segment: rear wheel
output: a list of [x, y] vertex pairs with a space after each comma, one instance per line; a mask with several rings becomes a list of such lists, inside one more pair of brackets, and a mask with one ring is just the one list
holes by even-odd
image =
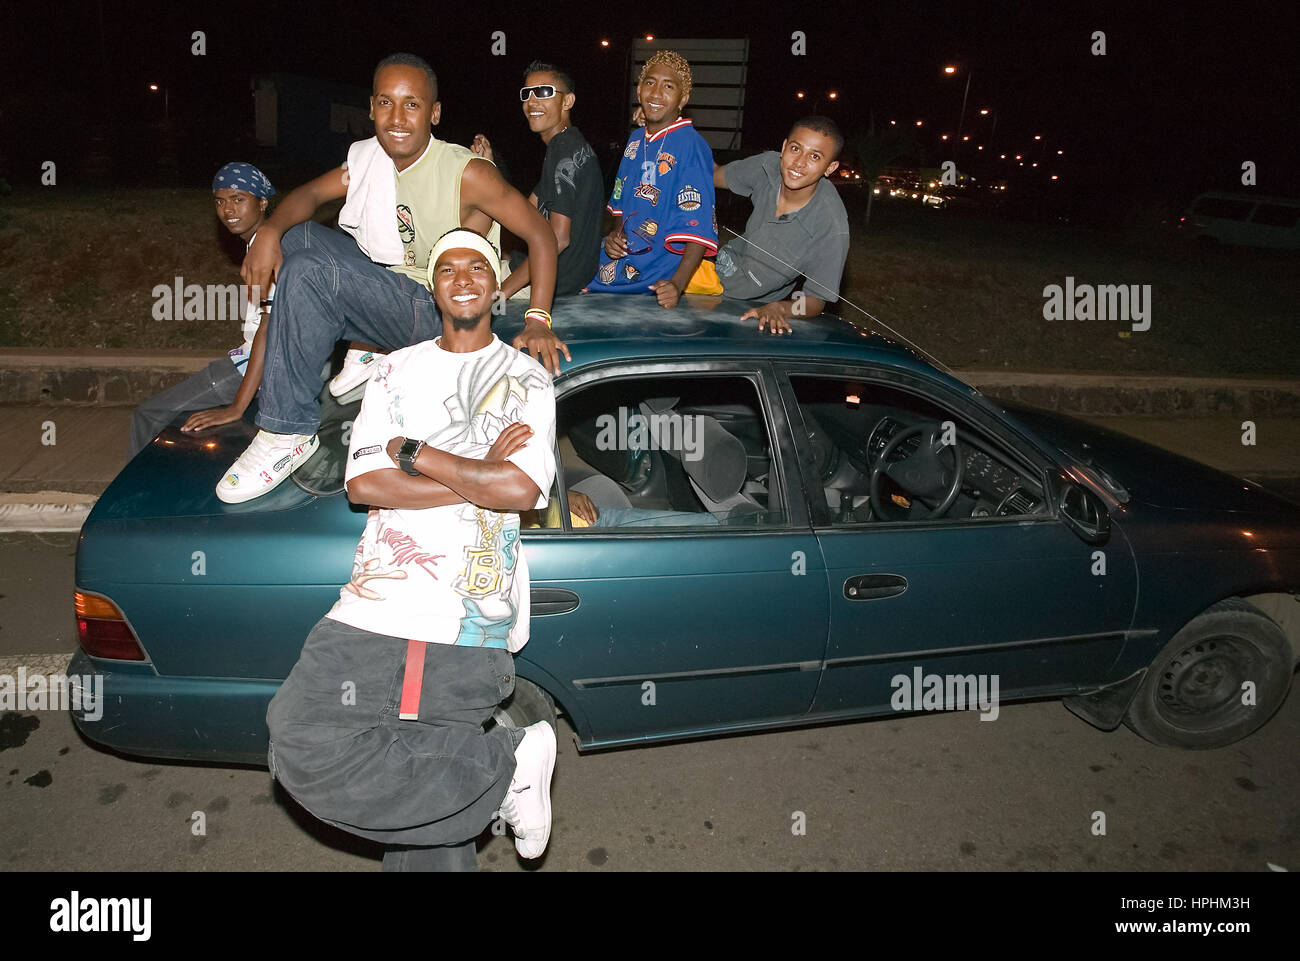
[[541, 688], [529, 681], [516, 676], [515, 687], [509, 699], [502, 703], [493, 714], [493, 718], [500, 726], [510, 728], [521, 728], [526, 727], [538, 721], [546, 721], [554, 730], [556, 726], [556, 711], [553, 699]]
[[[1158, 654], [1123, 720], [1128, 727], [1144, 738], [1160, 745], [1193, 749], [1219, 748], [1244, 738], [1259, 728], [1280, 708], [1290, 690], [1294, 652], [1281, 628], [1261, 611], [1244, 601], [1232, 599], [1217, 603], [1187, 624]], [[1248, 684], [1253, 686], [1253, 696], [1247, 697]]]

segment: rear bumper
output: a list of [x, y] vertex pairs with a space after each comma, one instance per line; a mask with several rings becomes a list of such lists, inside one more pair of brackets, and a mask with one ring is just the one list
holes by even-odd
[[66, 671], [70, 678], [94, 674], [102, 678], [103, 705], [101, 718], [90, 720], [85, 710], [72, 710], [72, 718], [79, 731], [91, 741], [119, 752], [146, 757], [267, 765], [268, 732], [265, 719], [268, 704], [282, 682], [262, 679], [161, 677], [149, 666], [95, 660], [78, 650]]

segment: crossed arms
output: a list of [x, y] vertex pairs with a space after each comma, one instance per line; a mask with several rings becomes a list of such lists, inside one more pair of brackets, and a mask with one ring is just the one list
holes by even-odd
[[[399, 509], [420, 509], [466, 503], [497, 511], [525, 511], [534, 507], [540, 494], [537, 484], [521, 469], [505, 459], [526, 445], [533, 435], [533, 429], [522, 423], [514, 423], [505, 428], [482, 459], [462, 457], [427, 445], [422, 449], [412, 465], [421, 472], [415, 477], [396, 467], [373, 470], [355, 477], [347, 485], [348, 498], [352, 503]], [[395, 436], [387, 445], [388, 456], [396, 463], [395, 454], [405, 438]]]

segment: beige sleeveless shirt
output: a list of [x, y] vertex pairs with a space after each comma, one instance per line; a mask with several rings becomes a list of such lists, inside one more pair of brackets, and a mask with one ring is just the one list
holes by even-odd
[[[478, 156], [466, 147], [432, 138], [425, 153], [407, 169], [396, 173], [397, 222], [405, 260], [388, 268], [407, 275], [422, 285], [426, 285], [429, 256], [438, 239], [447, 231], [460, 226], [461, 182], [466, 164]], [[501, 250], [500, 227], [494, 220], [487, 236], [497, 251]]]

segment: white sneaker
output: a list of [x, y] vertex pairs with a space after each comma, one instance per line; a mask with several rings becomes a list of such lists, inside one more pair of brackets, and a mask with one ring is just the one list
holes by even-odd
[[349, 348], [341, 370], [329, 383], [329, 389], [332, 396], [341, 397], [358, 386], [368, 381], [375, 368], [374, 361], [377, 357], [383, 356], [372, 351]]
[[516, 770], [498, 813], [516, 836], [515, 848], [521, 857], [531, 859], [539, 857], [547, 846], [552, 823], [550, 797], [550, 786], [557, 750], [555, 732], [547, 722], [539, 721], [525, 728], [526, 735], [516, 750]]
[[216, 487], [217, 496], [225, 503], [242, 503], [253, 499], [275, 488], [314, 453], [318, 445], [317, 435], [279, 434], [260, 429], [251, 444], [239, 457]]

